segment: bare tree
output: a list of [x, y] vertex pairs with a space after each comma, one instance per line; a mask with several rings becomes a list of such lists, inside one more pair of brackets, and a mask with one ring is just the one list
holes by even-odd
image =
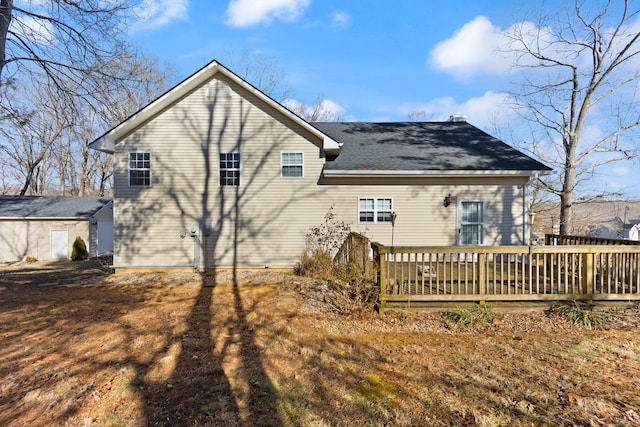
[[47, 100], [32, 108], [26, 113], [23, 106], [12, 104], [3, 108], [4, 115], [9, 126], [2, 126], [2, 138], [0, 142], [0, 152], [8, 158], [14, 172], [14, 179], [20, 183], [20, 195], [29, 194], [38, 194], [45, 190], [47, 183], [47, 169], [44, 165], [52, 147], [61, 136], [71, 125], [60, 102], [60, 98], [56, 97], [57, 92], [49, 90], [47, 86], [41, 87], [33, 85], [27, 89], [27, 97], [36, 100]]
[[341, 108], [331, 101], [319, 95], [313, 105], [307, 105], [294, 100], [286, 100], [283, 104], [293, 112], [309, 122], [333, 122], [344, 121], [345, 117], [342, 108]]
[[536, 26], [527, 21], [515, 27], [510, 34], [513, 43], [512, 47], [518, 54], [518, 65], [524, 72], [525, 81], [515, 97], [524, 117], [531, 120], [534, 142], [529, 148], [544, 161], [556, 168], [557, 175], [538, 179], [539, 187], [560, 197], [560, 233], [572, 232], [573, 204], [593, 196], [585, 192], [587, 181], [605, 165], [635, 158], [638, 154], [638, 145], [633, 140], [633, 131], [640, 123], [640, 112], [637, 96], [637, 87], [640, 76], [640, 35], [637, 18], [640, 10], [632, 9], [629, 1], [625, 0], [621, 2], [607, 1], [596, 6], [594, 2], [577, 1], [565, 15], [557, 10], [553, 18], [542, 17]]
[[[0, 0], [0, 80], [8, 70], [10, 75], [21, 71], [21, 67], [33, 70], [38, 69], [57, 85], [64, 85], [63, 80], [79, 83], [86, 74], [101, 74], [105, 72], [99, 65], [105, 61], [117, 57], [123, 48], [122, 36], [127, 18], [131, 16], [138, 1], [116, 0], [107, 1], [85, 0], [66, 0], [62, 1], [50, 0], [16, 3], [12, 0]], [[75, 95], [90, 95], [86, 92]], [[10, 71], [6, 68], [13, 65]]]
[[75, 162], [76, 168], [68, 168], [77, 172], [69, 178], [74, 184], [74, 189], [77, 195], [96, 194], [104, 195], [111, 175], [111, 156], [89, 149], [88, 144], [96, 138], [105, 129], [118, 124], [166, 91], [174, 79], [174, 69], [168, 65], [160, 65], [156, 59], [146, 57], [138, 53], [131, 52], [115, 61], [104, 64], [110, 75], [122, 76], [122, 79], [102, 78], [96, 83], [95, 91], [98, 104], [95, 108], [82, 111], [72, 129], [72, 136], [73, 146], [67, 148], [66, 152], [75, 151], [73, 159], [67, 159], [71, 167]]
[[[88, 144], [107, 128], [115, 126], [165, 91], [173, 75], [171, 68], [160, 66], [156, 60], [132, 52], [122, 58], [103, 64], [107, 74], [95, 75], [83, 82], [86, 88], [93, 88], [92, 105], [83, 98], [63, 96], [56, 86], [31, 84], [7, 87], [12, 92], [0, 106], [0, 115], [3, 125], [0, 129], [0, 160], [11, 167], [14, 180], [20, 182], [21, 194], [62, 194], [77, 195], [104, 194], [108, 188], [111, 175], [111, 160], [109, 155], [88, 149]], [[70, 89], [74, 86], [68, 82], [63, 81]], [[36, 80], [38, 75], [32, 74]]]
[[232, 71], [267, 95], [284, 105], [296, 114], [310, 122], [344, 121], [345, 119], [342, 109], [334, 103], [326, 99], [322, 96], [318, 96], [314, 104], [310, 106], [294, 99], [294, 91], [289, 87], [285, 86], [286, 72], [274, 59], [262, 54], [245, 51], [238, 52], [231, 50], [224, 55], [225, 63]]
[[293, 95], [292, 89], [283, 85], [286, 75], [285, 70], [273, 59], [265, 55], [246, 51], [237, 52], [232, 50], [223, 55], [224, 65], [228, 67], [240, 77], [250, 83], [264, 93], [279, 102], [289, 98]]

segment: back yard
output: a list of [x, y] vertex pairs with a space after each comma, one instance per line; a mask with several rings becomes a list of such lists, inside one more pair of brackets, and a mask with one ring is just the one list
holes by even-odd
[[371, 311], [337, 314], [330, 289], [322, 282], [276, 273], [222, 273], [214, 277], [188, 274], [107, 275], [97, 262], [54, 262], [0, 266], [0, 425], [7, 426], [104, 426], [233, 426], [237, 425], [312, 426], [355, 425], [498, 426], [529, 425], [640, 426], [640, 309], [632, 303], [606, 309], [607, 324], [596, 330], [570, 324], [563, 318], [539, 310], [511, 313], [493, 308], [493, 319], [469, 328], [438, 312], [415, 314], [398, 312], [381, 315]]

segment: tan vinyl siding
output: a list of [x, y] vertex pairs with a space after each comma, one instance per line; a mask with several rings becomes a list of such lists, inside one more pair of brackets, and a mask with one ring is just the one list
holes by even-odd
[[[369, 179], [367, 185], [359, 185], [353, 180], [332, 180], [332, 200], [342, 201], [336, 204], [336, 214], [345, 221], [352, 224], [353, 229], [383, 244], [391, 244], [391, 223], [376, 224], [366, 223], [358, 225], [357, 202], [359, 197], [393, 197], [393, 208], [397, 215], [395, 226], [394, 245], [420, 245], [441, 246], [458, 244], [458, 199], [483, 201], [485, 205], [486, 231], [484, 245], [503, 245], [524, 244], [524, 225], [521, 220], [524, 205], [522, 180], [463, 178], [441, 179], [400, 179], [386, 180], [392, 184], [383, 184], [384, 179]], [[452, 197], [451, 205], [445, 208], [443, 204], [444, 198], [450, 193]]]
[[8, 219], [0, 220], [0, 262], [8, 262], [23, 260], [27, 257], [32, 257], [38, 260], [51, 260], [51, 230], [67, 230], [68, 236], [68, 254], [70, 258], [73, 242], [78, 235], [89, 245], [89, 219], [67, 220], [49, 220], [21, 219]]
[[[293, 253], [298, 255], [308, 224], [318, 223], [325, 213], [313, 205], [325, 190], [316, 185], [322, 166], [320, 141], [310, 141], [300, 136], [300, 129], [284, 117], [275, 118], [234, 93], [229, 97], [221, 96], [211, 102], [206, 96], [208, 87], [204, 86], [140, 128], [117, 146], [116, 156], [114, 214], [115, 236], [115, 267], [145, 266], [168, 267], [189, 266], [193, 264], [193, 242], [190, 237], [180, 238], [180, 229], [188, 229], [191, 223], [199, 223], [208, 233], [202, 240], [202, 255], [209, 267], [224, 265], [292, 265]], [[152, 187], [128, 187], [128, 160], [129, 151], [147, 151], [152, 153]], [[218, 153], [241, 152], [241, 185], [237, 187], [219, 187]], [[280, 178], [280, 155], [282, 151], [304, 152], [305, 178], [291, 179]], [[242, 244], [242, 257], [235, 256], [233, 250]], [[239, 234], [233, 234], [237, 223]]]
[[[373, 240], [386, 244], [391, 244], [391, 224], [358, 224], [358, 197], [392, 197], [398, 217], [395, 229], [395, 245], [454, 245], [457, 240], [457, 197], [482, 198], [486, 203], [487, 229], [486, 244], [520, 244], [523, 240], [523, 225], [520, 220], [523, 210], [523, 179], [415, 179], [320, 180], [324, 160], [319, 140], [292, 120], [282, 115], [240, 87], [233, 86], [228, 96], [220, 93], [214, 98], [207, 98], [208, 85], [204, 85], [144, 124], [116, 145], [115, 164], [114, 229], [115, 233], [114, 264], [116, 268], [157, 268], [188, 267], [193, 265], [194, 243], [191, 237], [180, 238], [180, 229], [188, 230], [192, 223], [200, 224], [203, 232], [200, 253], [203, 267], [292, 267], [304, 249], [305, 235], [311, 227], [319, 225], [332, 204], [338, 217]], [[151, 187], [129, 187], [128, 182], [128, 153], [134, 151], [151, 152]], [[237, 187], [220, 187], [218, 157], [219, 152], [241, 152], [241, 185]], [[304, 178], [281, 178], [280, 154], [287, 151], [304, 153]], [[442, 201], [450, 193], [455, 201], [447, 208], [443, 208]]]

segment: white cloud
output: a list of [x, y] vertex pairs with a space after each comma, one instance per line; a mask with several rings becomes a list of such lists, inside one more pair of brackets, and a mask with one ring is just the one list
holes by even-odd
[[451, 97], [438, 98], [417, 106], [409, 107], [403, 107], [405, 114], [418, 113], [418, 118], [423, 118], [430, 121], [445, 121], [453, 114], [463, 114], [471, 124], [486, 129], [504, 125], [508, 123], [516, 116], [516, 112], [512, 105], [512, 99], [508, 94], [489, 91], [480, 97], [471, 98], [466, 101], [461, 103], [457, 102]]
[[611, 174], [618, 177], [633, 177], [635, 172], [635, 168], [632, 167], [634, 166], [627, 166], [619, 163], [611, 167]]
[[134, 26], [134, 30], [149, 29], [153, 29], [162, 27], [179, 20], [186, 20], [188, 17], [188, 12], [189, 0], [144, 0], [137, 9], [136, 12], [140, 20], [137, 25]]
[[29, 16], [18, 18], [11, 21], [11, 31], [19, 34], [31, 43], [45, 45], [51, 45], [55, 44], [56, 40], [51, 23], [45, 20]]
[[298, 18], [303, 12], [305, 8], [309, 6], [311, 0], [232, 0], [227, 9], [227, 24], [234, 27], [246, 27], [263, 23], [270, 23], [274, 18], [285, 21], [292, 21]]
[[430, 64], [436, 69], [450, 73], [460, 78], [464, 78], [479, 74], [498, 75], [507, 73], [512, 65], [511, 59], [504, 53], [499, 52], [508, 42], [502, 29], [495, 26], [485, 16], [478, 16], [472, 21], [466, 24], [454, 33], [452, 37], [441, 42], [430, 52]]
[[337, 27], [345, 27], [349, 25], [351, 21], [351, 18], [347, 13], [343, 12], [334, 12], [332, 15], [332, 26]]
[[[577, 65], [588, 67], [592, 59], [587, 50], [583, 49], [582, 43], [590, 43], [590, 40], [563, 40], [554, 35], [559, 33], [560, 28], [542, 27], [528, 21], [517, 22], [505, 29], [495, 25], [486, 16], [479, 16], [455, 31], [451, 37], [438, 43], [429, 53], [429, 63], [434, 69], [448, 73], [459, 79], [466, 79], [473, 76], [483, 75], [500, 76], [510, 73], [516, 65], [536, 67], [540, 62], [529, 55], [524, 54], [523, 45], [539, 49], [543, 55], [552, 58], [565, 59], [570, 56]], [[640, 17], [628, 25], [623, 26], [621, 32], [625, 36], [620, 36], [614, 44], [614, 53], [626, 44], [629, 35], [636, 34], [640, 29]], [[637, 69], [640, 59], [633, 58], [624, 65], [634, 70]], [[602, 31], [605, 35], [614, 33], [614, 28], [606, 28]], [[580, 35], [576, 32], [575, 37]]]

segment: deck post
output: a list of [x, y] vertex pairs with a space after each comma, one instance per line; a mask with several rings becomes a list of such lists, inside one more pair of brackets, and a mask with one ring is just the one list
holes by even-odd
[[486, 268], [487, 264], [486, 262], [487, 258], [487, 253], [479, 253], [477, 258], [478, 266], [478, 293], [481, 298], [479, 302], [481, 306], [485, 306], [486, 301], [485, 297], [487, 292], [487, 272]]
[[593, 303], [594, 283], [595, 276], [594, 275], [594, 265], [595, 253], [590, 247], [589, 251], [583, 254], [583, 291], [587, 299], [586, 301], [589, 306]]
[[380, 251], [381, 247], [380, 243], [370, 243], [373, 249], [374, 255], [374, 260], [378, 270], [377, 274], [379, 282], [380, 290], [379, 301], [380, 299], [380, 310], [383, 311], [386, 305], [386, 297], [387, 293], [386, 286], [387, 281], [386, 274], [386, 264], [385, 253]]

